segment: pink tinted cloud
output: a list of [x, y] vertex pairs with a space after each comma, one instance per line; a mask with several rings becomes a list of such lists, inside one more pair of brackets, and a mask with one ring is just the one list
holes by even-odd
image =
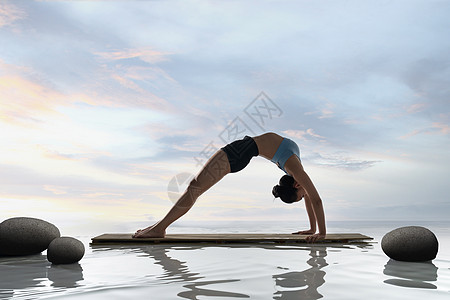
[[435, 123], [432, 124], [432, 128], [436, 129], [441, 134], [445, 135], [450, 134], [450, 128], [449, 124], [435, 122]]
[[424, 103], [416, 103], [410, 106], [406, 109], [407, 113], [411, 114], [423, 111], [426, 106], [426, 104]]
[[[162, 97], [157, 94], [162, 90], [170, 91], [174, 91], [178, 89], [178, 83], [166, 72], [161, 68], [155, 65], [159, 62], [168, 60], [170, 53], [157, 51], [149, 48], [135, 49], [126, 48], [94, 53], [97, 57], [97, 62], [99, 67], [96, 76], [98, 80], [86, 83], [86, 87], [89, 92], [95, 93], [96, 97], [91, 97], [96, 99], [100, 98], [104, 105], [111, 106], [128, 106], [148, 108], [161, 111], [173, 111], [175, 108]], [[127, 61], [127, 59], [138, 59], [135, 61]]]
[[16, 75], [7, 75], [5, 76], [0, 76], [0, 94], [2, 97], [0, 104], [0, 120], [4, 122], [24, 125], [39, 122], [43, 115], [58, 114], [54, 109], [55, 104], [64, 105], [64, 95], [59, 92]]
[[15, 22], [26, 17], [27, 15], [25, 12], [16, 6], [10, 3], [6, 2], [0, 2], [0, 27], [9, 26], [13, 25]]
[[299, 139], [304, 140], [306, 140], [310, 138], [323, 139], [325, 139], [326, 138], [322, 136], [317, 134], [312, 128], [310, 128], [306, 130], [289, 130], [283, 131], [283, 133], [290, 137]]
[[[139, 107], [167, 111], [172, 107], [166, 100], [150, 92], [145, 85], [159, 77], [163, 77], [166, 82], [168, 77], [164, 77], [163, 71], [152, 72], [145, 67], [104, 68], [100, 71], [103, 75], [98, 76], [99, 80], [80, 88], [80, 92], [72, 93], [58, 89], [53, 83], [43, 82], [40, 78], [36, 78], [36, 71], [31, 68], [6, 63], [0, 59], [0, 121], [16, 125], [28, 127], [43, 121], [49, 116], [56, 116], [60, 115], [56, 108], [63, 106], [70, 106], [76, 103], [84, 103], [94, 106], [123, 107]], [[119, 81], [119, 85], [113, 83]]]
[[139, 58], [144, 61], [152, 64], [163, 61], [168, 60], [167, 56], [171, 53], [162, 52], [147, 48], [141, 49], [126, 49], [114, 50], [107, 52], [95, 52], [96, 55], [104, 59], [109, 60], [117, 60], [135, 58]]
[[429, 127], [418, 129], [416, 129], [407, 134], [400, 137], [401, 139], [405, 139], [421, 134], [434, 135], [438, 134], [442, 135], [446, 135], [450, 134], [450, 127], [448, 124], [439, 122], [433, 122]]

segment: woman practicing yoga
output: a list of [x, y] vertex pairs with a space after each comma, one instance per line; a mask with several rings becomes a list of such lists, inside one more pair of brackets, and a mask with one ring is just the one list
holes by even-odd
[[[299, 157], [299, 149], [296, 143], [275, 133], [266, 133], [259, 136], [253, 137], [246, 136], [241, 140], [234, 141], [217, 151], [208, 161], [196, 177], [191, 182], [183, 194], [163, 219], [155, 224], [142, 230], [138, 230], [132, 237], [137, 238], [164, 237], [166, 228], [176, 220], [185, 214], [193, 205], [198, 197], [222, 179], [226, 174], [238, 172], [247, 166], [252, 157], [259, 155], [273, 162], [286, 173], [280, 180], [278, 185], [274, 186], [272, 192], [275, 197], [279, 197], [284, 203], [292, 203], [297, 202], [304, 198], [306, 208], [310, 223], [310, 230], [295, 232], [299, 234], [310, 235], [306, 239], [309, 243], [324, 239], [326, 234], [325, 218], [322, 201], [312, 181], [304, 170]], [[316, 224], [319, 231], [316, 235]]]

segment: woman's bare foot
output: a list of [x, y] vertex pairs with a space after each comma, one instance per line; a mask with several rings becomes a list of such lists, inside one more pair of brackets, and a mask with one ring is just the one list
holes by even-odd
[[152, 225], [147, 227], [148, 228], [142, 229], [138, 229], [133, 236], [134, 237], [138, 234], [143, 231], [147, 231], [151, 229], [157, 225], [159, 223], [156, 223]]
[[152, 226], [146, 228], [142, 230], [138, 230], [133, 236], [133, 238], [161, 238], [165, 237], [165, 230], [159, 230], [156, 225], [152, 225]]

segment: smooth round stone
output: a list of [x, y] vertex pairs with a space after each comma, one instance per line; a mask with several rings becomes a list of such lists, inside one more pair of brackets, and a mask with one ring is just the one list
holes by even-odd
[[72, 264], [77, 262], [81, 260], [84, 255], [85, 251], [84, 246], [82, 242], [74, 238], [70, 237], [60, 237], [53, 240], [50, 244], [47, 251], [47, 259], [54, 264]]
[[4, 255], [17, 256], [37, 254], [47, 249], [51, 241], [60, 236], [60, 231], [56, 226], [46, 221], [34, 218], [22, 217], [16, 217], [3, 221], [0, 225], [0, 255]]
[[435, 235], [427, 228], [416, 226], [400, 227], [388, 233], [382, 238], [381, 245], [382, 249], [387, 256], [397, 261], [420, 262], [433, 260], [436, 256], [438, 251], [438, 241]]

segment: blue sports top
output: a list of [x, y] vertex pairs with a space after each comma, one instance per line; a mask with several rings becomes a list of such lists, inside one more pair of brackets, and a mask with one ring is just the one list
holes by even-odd
[[287, 173], [285, 169], [284, 168], [286, 162], [292, 155], [296, 155], [299, 159], [300, 157], [300, 153], [298, 145], [293, 141], [287, 138], [284, 138], [281, 143], [276, 152], [271, 160], [273, 162], [282, 170], [286, 173]]

